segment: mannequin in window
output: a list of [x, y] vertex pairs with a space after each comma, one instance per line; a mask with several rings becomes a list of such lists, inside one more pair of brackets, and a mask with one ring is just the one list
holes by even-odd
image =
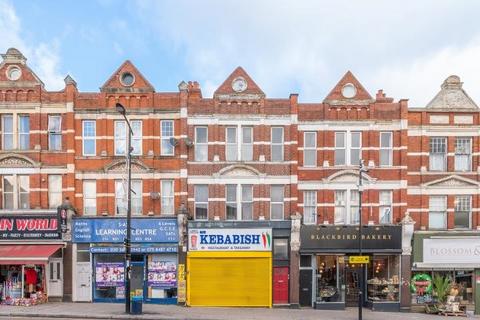
[[30, 293], [34, 292], [35, 288], [36, 290], [37, 278], [37, 273], [35, 269], [33, 268], [25, 268], [25, 282], [27, 285], [27, 292]]

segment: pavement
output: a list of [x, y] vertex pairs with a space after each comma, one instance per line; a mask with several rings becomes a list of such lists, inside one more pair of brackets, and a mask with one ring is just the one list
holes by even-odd
[[[32, 318], [39, 319], [121, 319], [196, 320], [221, 320], [225, 319], [234, 320], [316, 320], [328, 319], [343, 320], [357, 319], [358, 308], [348, 308], [342, 311], [335, 311], [315, 310], [310, 308], [300, 309], [276, 308], [212, 308], [184, 307], [173, 305], [165, 305], [143, 304], [143, 315], [125, 315], [124, 310], [124, 305], [116, 303], [69, 303], [61, 302], [51, 303], [27, 307], [0, 305], [0, 319], [13, 319], [17, 320], [26, 319], [32, 320]], [[364, 308], [363, 319], [368, 320], [398, 320], [402, 319], [421, 320], [437, 319], [442, 317], [420, 313], [396, 313], [374, 312]], [[480, 319], [480, 317], [469, 314], [469, 318]]]

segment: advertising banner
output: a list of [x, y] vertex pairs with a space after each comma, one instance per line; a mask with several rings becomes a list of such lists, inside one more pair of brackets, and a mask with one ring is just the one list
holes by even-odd
[[148, 278], [147, 282], [149, 287], [175, 287], [177, 280], [177, 269], [176, 256], [169, 257], [161, 255], [159, 256], [154, 255], [149, 257], [148, 266]]
[[41, 215], [25, 215], [0, 215], [0, 240], [25, 240], [48, 239], [61, 239], [61, 236], [59, 220], [57, 215], [49, 215], [45, 214]]
[[204, 229], [189, 229], [188, 234], [189, 241], [188, 242], [190, 251], [271, 251], [272, 241], [272, 230], [270, 229], [257, 228], [253, 229], [212, 229], [206, 228]]
[[97, 287], [103, 287], [124, 286], [124, 280], [125, 282], [124, 273], [124, 262], [97, 262], [95, 266], [96, 284]]
[[[101, 242], [114, 243], [123, 242], [126, 235], [126, 219], [104, 218], [99, 219], [93, 218], [81, 218], [79, 219], [73, 219], [72, 224], [73, 234], [72, 241], [78, 243], [103, 243]], [[178, 236], [177, 219], [171, 219], [145, 218], [143, 219], [138, 218], [131, 221], [131, 243], [178, 243]]]
[[432, 238], [423, 240], [423, 263], [436, 263], [440, 264], [451, 263], [473, 263], [480, 264], [480, 239], [472, 237], [468, 239], [464, 238]]

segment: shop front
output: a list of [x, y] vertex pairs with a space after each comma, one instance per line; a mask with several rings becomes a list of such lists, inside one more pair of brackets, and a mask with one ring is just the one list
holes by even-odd
[[67, 245], [62, 239], [58, 214], [21, 214], [15, 215], [0, 215], [0, 304], [29, 306], [47, 302], [49, 300], [61, 300], [63, 296], [63, 250]]
[[412, 306], [423, 306], [424, 304], [433, 302], [433, 294], [432, 281], [434, 277], [439, 276], [450, 279], [451, 283], [451, 287], [456, 289], [457, 293], [455, 298], [460, 305], [465, 307], [469, 310], [473, 310], [479, 308], [480, 302], [479, 289], [480, 283], [480, 239], [480, 232], [468, 231], [450, 231], [446, 232], [418, 231], [414, 233], [413, 242], [413, 259], [411, 288], [412, 296]]
[[[111, 218], [80, 218], [73, 220], [74, 263], [77, 276], [74, 282], [74, 301], [113, 302], [122, 302], [125, 298], [125, 255], [124, 240], [126, 232], [126, 220]], [[144, 302], [163, 304], [177, 304], [178, 233], [177, 219], [136, 218], [132, 220], [131, 249], [132, 255], [131, 294], [142, 297]]]
[[[311, 306], [318, 309], [343, 309], [349, 306], [358, 306], [358, 296], [361, 289], [365, 298], [364, 305], [378, 311], [399, 311], [400, 307], [401, 275], [401, 250], [402, 230], [401, 226], [364, 226], [362, 230], [363, 248], [363, 256], [368, 256], [368, 263], [362, 265], [351, 261], [352, 256], [358, 256], [358, 239], [359, 231], [358, 226], [302, 226], [300, 232], [301, 236], [300, 257], [300, 275], [299, 298], [301, 306]], [[366, 283], [362, 286], [360, 282], [362, 271]]]

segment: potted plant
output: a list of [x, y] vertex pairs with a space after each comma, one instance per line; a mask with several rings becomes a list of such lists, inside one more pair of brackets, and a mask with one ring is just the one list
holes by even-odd
[[433, 278], [433, 291], [435, 298], [436, 296], [437, 304], [439, 309], [444, 309], [445, 307], [445, 302], [450, 290], [451, 285], [452, 281], [450, 277], [449, 276], [443, 277], [439, 275], [435, 275]]

